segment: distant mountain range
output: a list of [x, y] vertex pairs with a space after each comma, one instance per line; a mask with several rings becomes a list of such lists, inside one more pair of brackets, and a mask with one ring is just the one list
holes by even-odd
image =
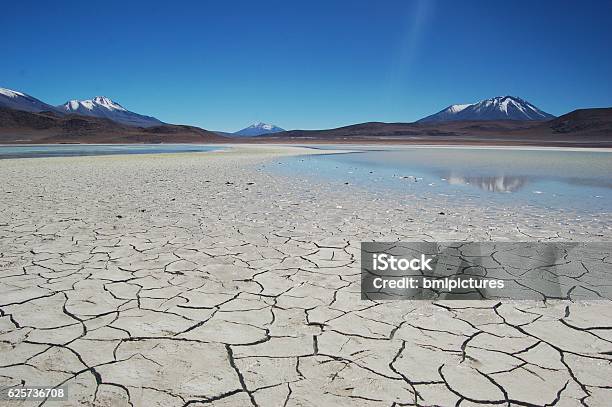
[[270, 124], [268, 124], [261, 122], [254, 124], [232, 134], [235, 136], [246, 137], [257, 136], [261, 135], [266, 134], [276, 133], [285, 131], [285, 130], [277, 126]]
[[496, 97], [471, 104], [456, 104], [448, 107], [435, 114], [426, 117], [417, 121], [419, 123], [457, 121], [479, 121], [502, 120], [534, 121], [549, 120], [556, 117], [541, 110], [532, 104], [520, 98], [512, 96], [504, 96], [502, 97]]
[[61, 106], [52, 106], [22, 92], [0, 88], [0, 143], [173, 143], [192, 143], [227, 142], [229, 139], [197, 127], [166, 124], [155, 118], [130, 112], [119, 104], [105, 97], [96, 97], [90, 100], [72, 100]]
[[132, 126], [141, 127], [148, 127], [157, 126], [163, 124], [161, 121], [153, 117], [139, 114], [129, 111], [119, 104], [104, 96], [97, 96], [90, 100], [71, 100], [56, 108], [68, 113], [73, 113], [85, 116], [105, 118], [112, 120], [116, 122]]
[[88, 100], [71, 100], [60, 106], [52, 106], [22, 92], [4, 88], [0, 88], [0, 107], [8, 108], [36, 113], [45, 112], [52, 112], [68, 114], [75, 114], [92, 117], [106, 118], [121, 124], [138, 127], [149, 127], [162, 125], [164, 123], [153, 117], [143, 115], [132, 112], [126, 109], [118, 103], [104, 96], [98, 96]]
[[295, 130], [255, 137], [248, 140], [264, 143], [302, 143], [399, 144], [455, 145], [519, 145], [542, 146], [587, 147], [612, 147], [612, 108], [592, 108], [576, 110], [548, 121], [493, 120], [489, 121], [476, 120], [470, 121], [439, 121], [408, 123], [393, 123], [371, 122], [324, 130]]
[[[84, 100], [71, 100], [60, 106], [52, 106], [22, 92], [4, 88], [0, 88], [0, 106], [13, 109], [37, 113], [45, 111], [54, 112], [61, 114], [76, 114], [85, 116], [109, 119], [121, 124], [138, 127], [152, 127], [165, 124], [156, 118], [129, 111], [117, 102], [103, 96], [97, 96], [92, 99]], [[485, 121], [500, 120], [533, 121], [549, 120], [556, 117], [543, 111], [532, 104], [520, 98], [512, 96], [500, 96], [470, 104], [458, 104], [452, 105], [434, 114], [417, 121], [419, 123], [460, 121]], [[254, 137], [287, 131], [275, 125], [259, 122], [233, 133], [215, 132], [219, 135], [233, 137]]]
[[240, 142], [251, 143], [306, 143], [377, 143], [523, 145], [553, 146], [612, 147], [612, 108], [580, 109], [556, 118], [522, 99], [510, 96], [498, 97], [472, 104], [454, 105], [414, 123], [389, 123], [371, 122], [324, 130], [298, 130], [286, 131], [275, 125], [258, 123], [234, 133], [212, 132], [197, 127], [165, 124], [155, 118], [128, 111], [117, 102], [102, 96], [87, 100], [72, 100], [60, 106], [52, 106], [22, 92], [0, 88], [0, 143], [236, 143]]

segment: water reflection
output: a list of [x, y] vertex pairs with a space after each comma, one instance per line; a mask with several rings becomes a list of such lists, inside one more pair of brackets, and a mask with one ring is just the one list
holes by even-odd
[[17, 158], [61, 157], [76, 156], [91, 156], [125, 154], [142, 154], [196, 152], [202, 152], [218, 150], [223, 148], [223, 146], [218, 146], [195, 144], [84, 144], [68, 144], [66, 145], [0, 145], [0, 159]]
[[521, 189], [528, 184], [529, 180], [527, 176], [511, 176], [507, 175], [497, 176], [466, 176], [451, 174], [446, 179], [450, 185], [471, 185], [490, 192], [500, 192], [504, 193], [511, 192], [515, 192]]
[[324, 179], [360, 187], [403, 197], [410, 196], [430, 198], [435, 197], [453, 197], [456, 201], [466, 197], [471, 201], [476, 197], [486, 199], [489, 204], [516, 204], [585, 212], [609, 219], [612, 209], [612, 152], [579, 151], [429, 148], [400, 148], [390, 151], [369, 151], [352, 154], [311, 155], [285, 159], [279, 168], [283, 175], [294, 173], [300, 176], [310, 176], [317, 180]]

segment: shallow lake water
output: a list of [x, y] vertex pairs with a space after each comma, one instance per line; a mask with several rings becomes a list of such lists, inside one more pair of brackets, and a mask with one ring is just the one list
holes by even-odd
[[223, 149], [219, 146], [189, 144], [83, 144], [66, 144], [62, 145], [0, 145], [0, 159], [13, 158], [61, 157], [62, 156], [87, 156], [104, 155], [127, 154], [147, 154], [166, 153], [197, 152], [210, 151]]
[[417, 148], [403, 147], [385, 148], [376, 150], [365, 148], [356, 153], [315, 155], [295, 157], [278, 160], [275, 170], [287, 174], [305, 175], [342, 183], [347, 182], [370, 190], [397, 195], [421, 195], [426, 197], [489, 202], [500, 205], [534, 205], [557, 210], [585, 211], [592, 215], [610, 216], [612, 209], [612, 152], [585, 150], [462, 148], [421, 147]]

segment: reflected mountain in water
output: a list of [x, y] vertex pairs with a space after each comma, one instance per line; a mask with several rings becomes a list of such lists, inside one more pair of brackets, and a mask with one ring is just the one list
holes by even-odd
[[524, 176], [511, 176], [507, 175], [497, 176], [465, 176], [452, 174], [446, 178], [447, 182], [452, 185], [471, 185], [490, 192], [498, 192], [502, 193], [515, 192], [523, 188], [529, 181], [528, 177]]
[[[430, 147], [394, 147], [390, 151], [364, 145], [358, 153], [336, 154], [312, 154], [280, 160], [279, 173], [307, 177], [317, 181], [326, 180], [343, 185], [347, 183], [369, 191], [406, 199], [419, 196], [425, 199], [450, 199], [456, 202], [469, 202], [473, 204], [478, 199], [486, 199], [486, 205], [501, 205], [506, 208], [515, 206], [521, 210], [527, 205], [556, 210], [561, 209], [600, 218], [610, 217], [612, 208], [612, 153], [607, 151], [575, 150], [562, 150]], [[325, 146], [331, 150], [343, 150], [345, 146]]]

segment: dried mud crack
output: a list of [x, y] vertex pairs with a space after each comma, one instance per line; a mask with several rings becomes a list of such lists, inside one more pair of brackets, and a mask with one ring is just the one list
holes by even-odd
[[610, 219], [589, 220], [566, 213], [543, 213], [534, 208], [517, 212], [507, 208], [454, 207], [450, 202], [432, 202], [409, 196], [402, 202], [368, 195], [351, 187], [283, 177], [266, 170], [278, 156], [305, 152], [297, 148], [247, 147], [219, 153], [8, 160], [0, 161], [0, 367], [0, 388], [19, 385], [66, 387], [70, 398], [64, 401], [13, 402], [9, 405], [130, 406], [405, 406], [606, 406], [612, 397], [612, 306], [609, 302], [529, 301], [399, 301], [377, 302], [360, 300], [359, 242], [363, 241], [604, 240], [611, 238]]

